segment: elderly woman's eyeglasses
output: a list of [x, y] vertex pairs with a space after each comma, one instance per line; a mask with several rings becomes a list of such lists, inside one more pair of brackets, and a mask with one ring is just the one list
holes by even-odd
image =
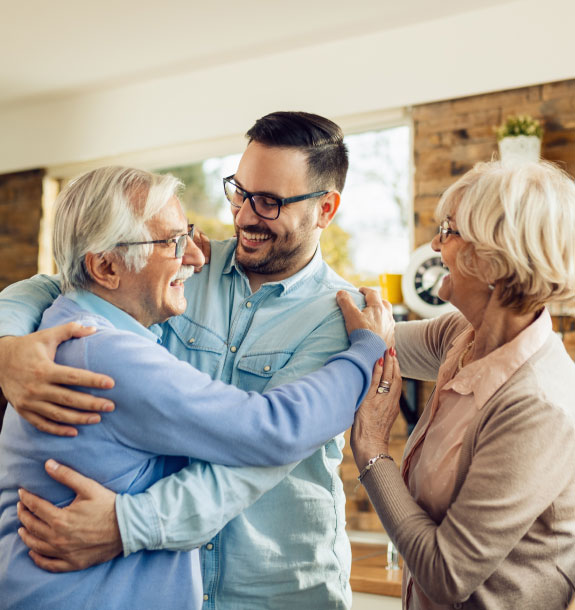
[[262, 193], [252, 193], [243, 189], [231, 180], [235, 177], [233, 175], [223, 179], [225, 195], [232, 206], [236, 208], [241, 208], [245, 200], [249, 200], [251, 207], [255, 214], [262, 218], [270, 220], [276, 220], [279, 216], [281, 207], [285, 205], [317, 197], [327, 194], [330, 191], [319, 191], [302, 195], [286, 198], [280, 198]]
[[166, 245], [175, 244], [175, 258], [182, 258], [186, 249], [188, 236], [192, 241], [195, 233], [195, 224], [188, 224], [188, 232], [182, 235], [167, 239], [161, 240], [144, 241], [134, 242], [122, 242], [115, 244], [115, 247], [151, 244], [164, 244]]
[[449, 219], [446, 219], [440, 223], [439, 228], [440, 243], [445, 243], [449, 235], [455, 235], [460, 236], [459, 232], [450, 228], [449, 225]]

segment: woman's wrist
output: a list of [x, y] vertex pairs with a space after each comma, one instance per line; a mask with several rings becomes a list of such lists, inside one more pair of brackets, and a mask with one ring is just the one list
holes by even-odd
[[360, 470], [358, 480], [362, 483], [364, 478], [376, 463], [381, 460], [391, 460], [393, 463], [393, 457], [387, 453], [379, 453], [368, 460], [364, 468]]
[[364, 469], [370, 460], [378, 455], [383, 454], [389, 454], [389, 449], [388, 444], [383, 444], [371, 449], [366, 449], [362, 447], [362, 450], [356, 454], [354, 453], [355, 462], [357, 467], [360, 472]]

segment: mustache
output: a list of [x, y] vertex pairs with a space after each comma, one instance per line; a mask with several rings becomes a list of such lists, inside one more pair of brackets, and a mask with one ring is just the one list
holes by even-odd
[[193, 265], [181, 265], [181, 266], [178, 272], [170, 281], [173, 282], [179, 280], [184, 281], [193, 276], [195, 269]]

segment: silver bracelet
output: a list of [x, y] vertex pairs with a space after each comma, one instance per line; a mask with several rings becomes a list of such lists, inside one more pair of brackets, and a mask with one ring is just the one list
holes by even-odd
[[367, 464], [360, 473], [357, 479], [361, 482], [367, 473], [378, 460], [383, 459], [389, 459], [393, 461], [393, 457], [388, 454], [382, 453], [370, 459]]

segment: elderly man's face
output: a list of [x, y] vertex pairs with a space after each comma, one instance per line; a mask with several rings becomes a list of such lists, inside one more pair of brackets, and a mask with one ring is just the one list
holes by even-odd
[[[175, 244], [155, 244], [146, 265], [140, 273], [126, 272], [122, 280], [123, 292], [130, 296], [130, 314], [146, 327], [164, 321], [170, 317], [184, 312], [186, 307], [183, 280], [193, 274], [192, 263], [202, 264], [203, 256], [200, 250], [188, 240], [186, 260], [192, 264], [186, 266], [182, 266], [182, 258], [175, 258]], [[174, 196], [160, 212], [148, 224], [153, 240], [170, 239], [187, 233], [188, 224], [178, 199]]]

